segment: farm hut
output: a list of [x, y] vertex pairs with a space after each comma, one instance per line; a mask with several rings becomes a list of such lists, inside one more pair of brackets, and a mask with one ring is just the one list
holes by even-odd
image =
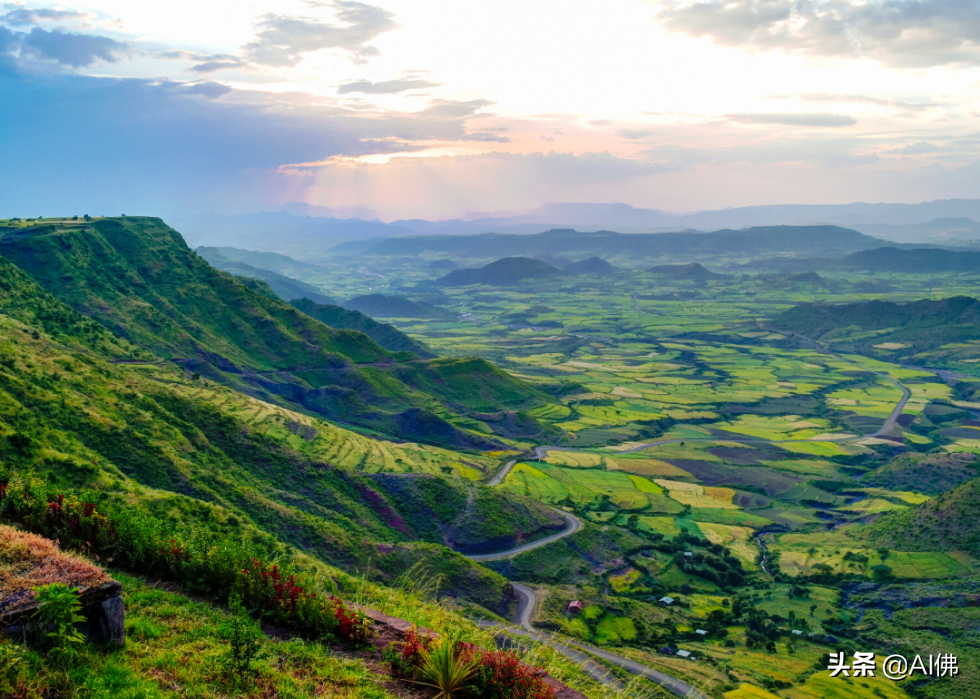
[[675, 600], [671, 597], [670, 596], [666, 596], [661, 598], [660, 598], [659, 602], [664, 605], [666, 606], [670, 606]]
[[689, 551], [687, 551], [683, 553], [684, 558], [685, 557], [693, 557], [693, 552]]
[[678, 650], [676, 653], [677, 656], [683, 658], [690, 658], [692, 657], [692, 653], [690, 651], [682, 650]]
[[794, 635], [795, 635], [799, 636], [803, 634], [803, 631], [799, 630], [793, 630], [790, 632]]
[[569, 613], [580, 613], [583, 609], [583, 602], [576, 600], [569, 603], [566, 610]]
[[701, 629], [697, 629], [696, 628], [695, 633], [702, 636], [707, 636], [708, 632], [708, 631]]
[[675, 653], [674, 649], [670, 648], [669, 646], [665, 646], [665, 647], [660, 648], [658, 652], [665, 655], [674, 655]]

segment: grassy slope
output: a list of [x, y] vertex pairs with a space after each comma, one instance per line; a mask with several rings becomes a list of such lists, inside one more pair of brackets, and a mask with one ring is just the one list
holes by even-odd
[[[435, 570], [447, 575], [447, 591], [494, 609], [503, 603], [506, 581], [440, 545], [447, 531], [467, 531], [471, 543], [500, 536], [491, 519], [485, 528], [478, 509], [470, 513], [435, 507], [423, 523], [415, 525], [419, 511], [418, 499], [399, 497], [393, 488], [381, 488], [372, 476], [359, 474], [357, 464], [342, 470], [291, 444], [298, 437], [290, 432], [253, 429], [230, 401], [216, 401], [215, 394], [238, 395], [215, 385], [207, 389], [167, 364], [112, 364], [111, 357], [127, 353], [129, 347], [96, 324], [53, 299], [16, 268], [0, 259], [0, 309], [18, 316], [0, 315], [0, 460], [19, 468], [33, 468], [55, 482], [100, 488], [137, 501], [160, 516], [211, 522], [214, 526], [296, 546], [332, 564], [389, 580], [421, 558], [429, 558]], [[429, 500], [436, 503], [490, 497], [499, 512], [520, 512], [539, 529], [552, 526], [551, 516], [518, 498], [486, 493], [484, 485], [447, 478]], [[449, 471], [472, 458], [440, 449], [428, 452], [431, 465], [445, 463]], [[415, 447], [394, 458], [409, 459], [426, 448]], [[416, 476], [394, 473], [384, 477], [411, 479]], [[389, 543], [388, 553], [380, 553], [379, 542]]]
[[857, 535], [869, 539], [877, 544], [904, 551], [967, 551], [976, 556], [980, 551], [980, 536], [977, 529], [977, 522], [980, 515], [980, 479], [973, 479], [916, 507], [885, 516], [876, 522], [863, 528]]
[[168, 359], [189, 361], [198, 371], [274, 402], [291, 401], [320, 414], [408, 437], [462, 446], [481, 446], [489, 443], [452, 426], [442, 418], [487, 408], [486, 396], [492, 393], [495, 409], [515, 410], [539, 406], [548, 400], [541, 393], [478, 359], [469, 367], [479, 369], [480, 390], [472, 394], [473, 383], [456, 374], [447, 381], [446, 363], [398, 360], [363, 333], [332, 328], [212, 267], [186, 247], [178, 233], [153, 218], [128, 218], [42, 226], [0, 228], [1, 252], [73, 308], [96, 319], [138, 345]]
[[240, 261], [228, 258], [221, 254], [217, 248], [202, 247], [196, 249], [197, 254], [206, 260], [213, 267], [237, 276], [264, 280], [279, 298], [289, 301], [294, 299], [307, 298], [322, 304], [330, 304], [334, 301], [314, 287], [308, 284], [268, 270], [252, 266]]
[[873, 301], [836, 305], [801, 304], [773, 318], [772, 323], [775, 327], [800, 333], [817, 338], [828, 336], [856, 325], [864, 331], [889, 330], [862, 342], [868, 346], [891, 342], [913, 344], [916, 352], [946, 344], [980, 337], [980, 300], [959, 296], [936, 301], [924, 300], [903, 304], [881, 301]]
[[392, 352], [411, 352], [421, 357], [432, 358], [436, 356], [432, 352], [391, 325], [379, 322], [356, 310], [350, 310], [334, 305], [330, 305], [306, 298], [292, 300], [291, 305], [313, 318], [333, 328], [354, 330], [365, 333], [381, 346]]

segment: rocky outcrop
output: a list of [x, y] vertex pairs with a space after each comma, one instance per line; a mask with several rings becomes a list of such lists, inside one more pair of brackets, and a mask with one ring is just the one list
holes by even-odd
[[[79, 590], [78, 594], [82, 605], [82, 614], [86, 621], [78, 625], [78, 629], [86, 638], [88, 642], [120, 647], [125, 646], [125, 611], [122, 596], [122, 585], [114, 580], [98, 586]], [[11, 610], [0, 613], [0, 626], [7, 635], [22, 635], [27, 632], [30, 622], [39, 607], [36, 601]]]

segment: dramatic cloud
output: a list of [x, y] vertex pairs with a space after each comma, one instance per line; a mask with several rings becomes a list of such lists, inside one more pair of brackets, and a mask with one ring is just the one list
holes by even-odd
[[63, 32], [59, 30], [47, 31], [36, 27], [22, 39], [22, 50], [37, 57], [56, 61], [60, 64], [78, 68], [88, 66], [98, 61], [117, 62], [120, 56], [128, 50], [128, 45], [107, 37]]
[[820, 113], [807, 114], [803, 113], [750, 113], [746, 114], [730, 114], [725, 116], [726, 120], [744, 124], [757, 124], [780, 125], [814, 127], [841, 127], [854, 125], [858, 122], [852, 117], [843, 115]]
[[708, 37], [718, 44], [756, 51], [778, 50], [790, 53], [849, 58], [870, 58], [885, 64], [903, 67], [925, 67], [953, 64], [980, 65], [980, 4], [971, 0], [714, 0], [680, 3], [661, 0], [657, 19], [667, 29], [697, 37]]
[[374, 94], [388, 94], [399, 93], [408, 90], [438, 87], [439, 84], [417, 79], [398, 79], [389, 81], [373, 82], [363, 80], [341, 85], [338, 89], [339, 94], [357, 93]]
[[350, 52], [355, 62], [362, 62], [366, 57], [380, 54], [369, 42], [378, 36], [399, 26], [395, 21], [392, 13], [382, 8], [358, 2], [339, 0], [332, 4], [336, 11], [336, 24], [305, 17], [268, 14], [259, 21], [255, 40], [244, 47], [248, 61], [274, 67], [289, 67], [297, 65], [309, 54], [324, 49], [340, 49]]

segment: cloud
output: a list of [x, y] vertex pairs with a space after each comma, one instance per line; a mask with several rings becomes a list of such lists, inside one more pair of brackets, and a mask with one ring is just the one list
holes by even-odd
[[824, 113], [747, 113], [743, 114], [727, 114], [724, 118], [730, 121], [745, 124], [762, 124], [819, 127], [843, 127], [857, 124], [856, 120], [852, 116]]
[[830, 168], [863, 166], [881, 160], [875, 153], [864, 153], [869, 145], [856, 138], [842, 137], [808, 137], [804, 138], [780, 138], [729, 146], [696, 148], [674, 145], [658, 145], [641, 153], [649, 161], [661, 163], [664, 168], [671, 171], [679, 171], [701, 166], [718, 166], [738, 163], [765, 166], [786, 163], [818, 164]]
[[424, 117], [449, 118], [457, 118], [470, 116], [487, 106], [494, 104], [492, 101], [481, 99], [466, 101], [444, 100], [439, 99], [431, 101], [429, 106], [419, 114]]
[[805, 93], [801, 94], [788, 94], [766, 95], [766, 99], [797, 99], [801, 101], [813, 103], [842, 103], [867, 104], [905, 110], [920, 111], [939, 106], [940, 104], [933, 102], [916, 102], [901, 100], [880, 98], [867, 95], [837, 94], [830, 93]]
[[927, 154], [941, 152], [945, 149], [933, 144], [923, 141], [915, 143], [899, 148], [887, 151], [888, 154], [896, 154], [900, 153], [906, 155], [912, 155]]
[[95, 19], [95, 15], [90, 13], [48, 8], [37, 9], [15, 8], [0, 16], [0, 20], [12, 25], [34, 25], [44, 22], [87, 22]]
[[244, 46], [246, 57], [250, 62], [275, 67], [289, 67], [297, 65], [309, 54], [324, 49], [340, 49], [350, 52], [355, 62], [363, 62], [366, 57], [380, 55], [379, 51], [368, 43], [383, 33], [398, 28], [392, 13], [380, 7], [344, 0], [337, 0], [331, 4], [335, 10], [337, 23], [330, 23], [306, 17], [270, 14], [265, 15], [258, 24], [255, 40]]
[[398, 79], [389, 81], [373, 82], [363, 80], [341, 85], [338, 89], [338, 94], [358, 93], [373, 94], [391, 94], [413, 89], [421, 89], [441, 86], [439, 84], [417, 79]]
[[646, 129], [630, 129], [618, 129], [616, 132], [620, 137], [631, 140], [637, 140], [652, 135], [653, 131]]
[[480, 132], [463, 135], [459, 140], [465, 141], [482, 142], [510, 143], [511, 139], [508, 137], [490, 133]]
[[117, 62], [120, 54], [124, 53], [129, 49], [129, 45], [107, 37], [63, 32], [59, 30], [47, 31], [36, 27], [22, 39], [22, 50], [37, 57], [54, 60], [61, 64], [76, 68], [88, 66], [98, 61]]
[[971, 0], [707, 0], [703, 2], [660, 0], [656, 18], [666, 29], [696, 37], [707, 37], [717, 44], [755, 51], [769, 51], [848, 58], [869, 58], [895, 67], [926, 67], [955, 64], [980, 65], [980, 4]]
[[185, 90], [185, 94], [196, 95], [201, 95], [211, 99], [216, 99], [234, 90], [232, 88], [217, 82], [204, 82], [192, 85]]

